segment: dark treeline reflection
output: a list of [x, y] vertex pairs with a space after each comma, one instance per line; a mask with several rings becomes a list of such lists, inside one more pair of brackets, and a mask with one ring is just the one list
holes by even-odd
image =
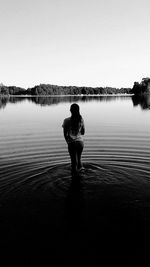
[[127, 96], [64, 96], [42, 97], [17, 97], [3, 96], [5, 97], [0, 97], [0, 108], [5, 108], [8, 102], [9, 103], [13, 103], [22, 102], [27, 100], [41, 106], [54, 105], [64, 102], [78, 102], [99, 101], [103, 101], [107, 102], [121, 100], [126, 100], [130, 97], [129, 96], [125, 97]]
[[111, 101], [118, 100], [119, 98], [123, 99], [123, 98], [125, 99], [126, 97], [108, 96], [60, 96], [58, 97], [33, 97], [29, 98], [29, 101], [31, 101], [37, 104], [40, 104], [41, 106], [57, 104], [64, 102], [71, 102], [69, 103], [75, 102], [79, 102], [79, 101], [83, 102], [96, 101]]
[[145, 94], [141, 95], [133, 95], [132, 97], [133, 105], [136, 106], [140, 105], [143, 110], [149, 110], [150, 108], [150, 94]]
[[5, 108], [8, 103], [10, 103], [14, 104], [18, 102], [22, 102], [25, 101], [26, 98], [20, 97], [13, 97], [7, 96], [4, 96], [0, 97], [0, 108]]
[[[13, 104], [26, 101], [27, 100], [38, 105], [45, 106], [52, 105], [56, 105], [63, 102], [70, 102], [68, 103], [76, 102], [80, 102], [99, 101], [99, 102], [103, 101], [107, 102], [121, 100], [127, 100], [131, 97], [129, 96], [66, 96], [40, 97], [17, 97], [3, 96], [5, 97], [0, 97], [0, 109], [2, 108], [4, 109], [8, 103], [12, 103]], [[147, 110], [145, 109], [150, 109], [150, 94], [144, 94], [142, 95], [133, 95], [132, 98], [133, 106], [137, 106], [140, 105], [142, 109]]]

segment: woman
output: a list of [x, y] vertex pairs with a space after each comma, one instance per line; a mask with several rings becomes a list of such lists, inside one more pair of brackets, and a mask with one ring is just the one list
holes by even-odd
[[84, 144], [82, 135], [84, 135], [85, 131], [84, 122], [82, 117], [80, 114], [79, 109], [79, 105], [75, 103], [70, 106], [71, 117], [65, 119], [62, 126], [63, 126], [64, 130], [64, 137], [68, 145], [68, 149], [70, 156], [71, 160], [72, 172], [73, 174], [83, 169], [81, 162], [81, 155], [83, 150]]

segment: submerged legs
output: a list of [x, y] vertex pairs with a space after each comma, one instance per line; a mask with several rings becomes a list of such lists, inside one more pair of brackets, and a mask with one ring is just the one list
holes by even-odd
[[76, 142], [69, 143], [68, 146], [68, 150], [70, 155], [71, 161], [72, 172], [76, 172], [82, 167], [81, 158], [82, 153], [84, 145], [82, 141], [74, 141]]

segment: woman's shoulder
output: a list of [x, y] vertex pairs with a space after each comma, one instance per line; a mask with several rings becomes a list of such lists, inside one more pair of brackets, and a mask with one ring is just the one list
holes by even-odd
[[69, 118], [65, 118], [62, 126], [65, 127], [70, 123], [70, 121], [71, 117], [67, 117]]
[[65, 123], [70, 122], [71, 117], [68, 117], [64, 119], [64, 122], [67, 122]]

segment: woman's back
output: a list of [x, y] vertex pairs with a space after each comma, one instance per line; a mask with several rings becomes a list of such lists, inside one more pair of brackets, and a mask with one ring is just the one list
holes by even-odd
[[64, 130], [65, 128], [68, 134], [69, 140], [69, 142], [74, 141], [83, 141], [83, 137], [82, 136], [84, 133], [84, 122], [82, 117], [81, 116], [80, 121], [76, 122], [71, 118], [73, 117], [70, 117], [65, 119], [63, 124]]
[[71, 159], [72, 173], [75, 173], [79, 171], [83, 168], [82, 166], [81, 159], [81, 155], [83, 150], [84, 144], [82, 135], [84, 135], [85, 130], [84, 126], [84, 122], [82, 116], [80, 115], [79, 108], [78, 104], [74, 103], [75, 104], [72, 104], [70, 109], [71, 113], [71, 117], [65, 119], [62, 126], [63, 126], [64, 130], [64, 136], [66, 141], [68, 145], [68, 149], [70, 156]]

